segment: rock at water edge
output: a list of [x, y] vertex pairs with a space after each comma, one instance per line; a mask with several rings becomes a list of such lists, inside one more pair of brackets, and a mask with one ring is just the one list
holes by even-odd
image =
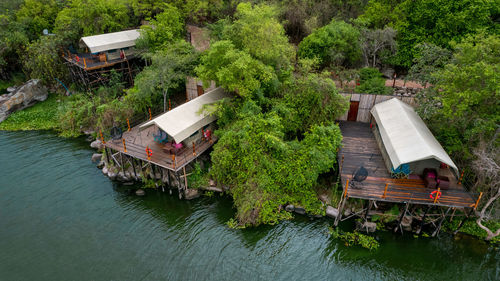
[[145, 195], [145, 191], [143, 189], [140, 189], [136, 190], [135, 194], [138, 196], [144, 196]]
[[326, 212], [326, 216], [331, 217], [329, 218], [334, 218], [334, 219], [338, 217], [339, 213], [339, 210], [331, 206], [327, 206]]

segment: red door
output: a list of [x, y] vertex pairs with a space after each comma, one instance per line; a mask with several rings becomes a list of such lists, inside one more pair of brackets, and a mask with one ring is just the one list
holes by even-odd
[[201, 85], [197, 85], [197, 92], [198, 96], [200, 96], [204, 94], [204, 90], [202, 86]]
[[348, 114], [347, 121], [356, 121], [357, 119], [358, 109], [359, 105], [359, 101], [351, 101], [350, 104], [350, 106]]

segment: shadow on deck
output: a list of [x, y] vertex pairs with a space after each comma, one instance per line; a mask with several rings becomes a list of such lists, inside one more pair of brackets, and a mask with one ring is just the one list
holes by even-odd
[[[451, 181], [449, 189], [441, 190], [442, 194], [437, 202], [430, 198], [430, 193], [435, 190], [426, 188], [423, 179], [393, 179], [387, 170], [381, 153], [375, 138], [368, 123], [348, 122], [342, 121], [340, 125], [343, 137], [342, 147], [338, 154], [339, 160], [341, 164], [341, 183], [345, 190], [346, 181], [349, 180], [349, 185], [347, 189], [347, 196], [353, 198], [400, 203], [407, 202], [415, 204], [420, 204], [462, 208], [467, 207], [473, 207], [476, 202], [475, 196], [464, 189], [462, 185], [458, 184], [456, 180]], [[366, 179], [360, 182], [354, 181], [353, 176], [357, 169], [362, 166], [368, 171], [368, 175]], [[440, 175], [450, 173], [449, 169], [439, 171]]]

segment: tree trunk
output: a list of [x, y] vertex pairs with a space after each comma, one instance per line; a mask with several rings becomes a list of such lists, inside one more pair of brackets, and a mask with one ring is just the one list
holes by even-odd
[[500, 228], [495, 231], [497, 232], [493, 232], [488, 228], [482, 224], [482, 221], [486, 211], [489, 206], [500, 197], [500, 189], [498, 189], [496, 194], [489, 199], [482, 209], [480, 213], [480, 215], [476, 222], [479, 227], [487, 232], [487, 236], [485, 240], [487, 240], [488, 241], [497, 236], [500, 235]]
[[166, 107], [167, 106], [166, 103], [166, 99], [168, 91], [168, 89], [164, 91], [163, 95], [164, 99], [163, 98], [164, 104], [164, 112], [168, 111], [167, 110]]

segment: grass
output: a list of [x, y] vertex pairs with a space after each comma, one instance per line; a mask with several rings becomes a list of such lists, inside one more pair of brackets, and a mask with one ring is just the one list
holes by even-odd
[[58, 101], [61, 97], [55, 94], [50, 94], [47, 100], [38, 103], [33, 106], [20, 111], [15, 112], [0, 124], [0, 130], [16, 131], [23, 130], [52, 130], [58, 128], [58, 121], [57, 114], [59, 102]]
[[15, 73], [13, 74], [12, 75], [12, 79], [8, 80], [0, 80], [0, 94], [4, 94], [5, 93], [7, 88], [13, 86], [17, 85], [21, 85], [25, 80], [25, 77], [23, 73]]

